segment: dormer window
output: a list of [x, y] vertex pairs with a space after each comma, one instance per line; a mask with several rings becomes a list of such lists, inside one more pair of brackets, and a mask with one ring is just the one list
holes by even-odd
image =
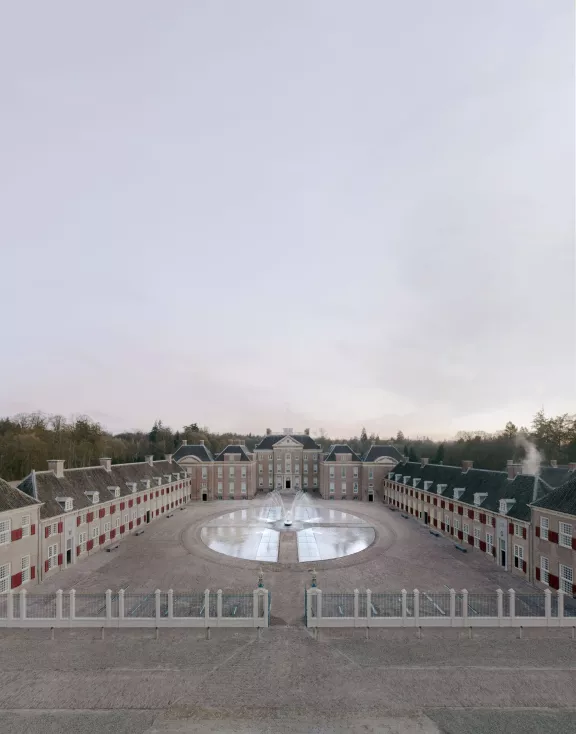
[[458, 501], [463, 494], [465, 490], [465, 488], [454, 488], [453, 493], [453, 498]]
[[388, 474], [388, 478], [389, 480], [393, 480], [394, 478], [394, 472], [389, 472]]
[[515, 503], [515, 499], [501, 499], [499, 502], [499, 513], [506, 515], [510, 510]]
[[395, 481], [398, 483], [400, 483], [402, 478], [402, 475], [400, 474], [395, 474]]
[[421, 479], [422, 478], [413, 478], [413, 486], [416, 487], [419, 483]]
[[57, 497], [56, 499], [59, 504], [64, 512], [68, 512], [73, 510], [73, 499], [68, 497]]
[[403, 479], [403, 483], [407, 485], [409, 483], [410, 477], [409, 475], [404, 475]]
[[92, 504], [97, 504], [99, 501], [99, 492], [97, 491], [89, 491], [85, 493], [88, 497], [91, 500]]
[[447, 486], [447, 484], [437, 484], [436, 491], [437, 489], [437, 494], [442, 495], [444, 492]]
[[108, 489], [111, 494], [113, 498], [119, 498], [120, 496], [120, 489], [119, 487], [111, 486], [112, 487], [108, 487]]
[[487, 498], [488, 494], [486, 493], [474, 493], [474, 505], [477, 506], [481, 506], [482, 502]]
[[156, 482], [158, 487], [161, 486], [162, 482], [162, 478], [160, 477], [156, 477]]
[[433, 483], [433, 481], [428, 480], [424, 482], [424, 490], [427, 491], [430, 489]]
[[137, 483], [135, 482], [127, 482], [126, 484], [128, 488], [131, 493], [135, 493], [137, 490]]

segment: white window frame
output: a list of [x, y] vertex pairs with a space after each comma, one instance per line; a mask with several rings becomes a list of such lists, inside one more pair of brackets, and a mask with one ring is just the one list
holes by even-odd
[[445, 514], [444, 518], [445, 530], [448, 534], [450, 532], [451, 522], [450, 523], [451, 520], [450, 515], [446, 514]]
[[514, 543], [514, 568], [518, 568], [519, 570], [523, 570], [524, 551], [523, 546]]
[[318, 487], [318, 479], [319, 478], [315, 477], [313, 479], [313, 487], [316, 488]]
[[356, 479], [357, 479], [359, 474], [358, 469], [359, 468], [355, 466], [354, 468], [353, 466], [353, 478]]
[[329, 468], [329, 478], [331, 479], [335, 478], [335, 469], [333, 466]]
[[235, 489], [235, 482], [233, 481], [229, 481], [229, 486], [228, 491], [229, 495], [234, 495]]
[[0, 594], [9, 592], [11, 587], [11, 567], [10, 563], [8, 563], [0, 566]]
[[93, 540], [99, 537], [100, 533], [100, 530], [98, 526], [93, 526], [92, 529], [92, 538]]
[[549, 540], [549, 517], [540, 517], [540, 538], [543, 540]]
[[119, 528], [121, 524], [121, 520], [120, 517], [117, 517], [115, 520], [115, 528]]
[[269, 474], [273, 474], [273, 462], [269, 462], [268, 467], [268, 472]]
[[242, 495], [246, 495], [247, 493], [247, 485], [245, 481], [241, 482], [241, 493]]
[[540, 558], [540, 581], [546, 585], [549, 585], [550, 566], [548, 557], [542, 556]]
[[463, 524], [463, 535], [467, 536], [470, 534], [469, 529], [469, 524]]
[[125, 513], [124, 516], [124, 524], [128, 524], [129, 520], [129, 513]]
[[263, 477], [259, 477], [259, 487], [263, 487]]
[[303, 486], [304, 488], [308, 488], [308, 477], [306, 476], [304, 476], [303, 481]]
[[358, 482], [354, 482], [353, 485], [353, 494], [358, 494], [359, 490], [359, 486]]
[[87, 513], [83, 512], [85, 513], [80, 514], [80, 525], [86, 524], [87, 522]]
[[561, 546], [567, 548], [572, 548], [572, 541], [573, 525], [569, 523], [563, 522], [559, 522], [558, 543]]
[[26, 582], [30, 581], [30, 568], [31, 570], [30, 554], [21, 558], [22, 583], [26, 583]]
[[454, 521], [453, 526], [455, 531], [459, 531], [460, 529], [460, 522], [458, 518], [454, 518]]
[[261, 463], [259, 463], [258, 466], [258, 472], [259, 474], [263, 474], [263, 467]]
[[313, 472], [315, 475], [318, 471], [318, 464], [315, 463], [313, 466]]
[[23, 515], [21, 519], [22, 537], [26, 537], [30, 536], [31, 530], [31, 515]]
[[58, 547], [57, 543], [52, 545], [48, 546], [47, 552], [48, 570], [52, 568], [57, 565], [58, 553]]
[[347, 484], [345, 481], [341, 483], [341, 491], [344, 493], [346, 493], [347, 489]]
[[369, 471], [369, 480], [373, 480], [374, 478], [374, 472], [373, 468], [370, 468]]
[[230, 466], [229, 468], [229, 472], [228, 473], [229, 479], [235, 477], [235, 468], [234, 466]]
[[78, 544], [80, 547], [80, 552], [86, 552], [86, 547], [88, 536], [87, 532], [83, 532], [78, 534]]
[[223, 483], [222, 481], [218, 481], [217, 486], [217, 493], [221, 495], [223, 492]]
[[330, 494], [334, 494], [335, 492], [335, 484], [334, 482], [330, 482], [329, 485], [329, 492]]
[[346, 477], [346, 467], [341, 467], [341, 479], [345, 479]]
[[241, 478], [246, 478], [247, 474], [246, 467], [244, 466], [242, 467], [241, 468]]
[[517, 537], [523, 537], [523, 531], [522, 533], [523, 526], [518, 523], [514, 523], [514, 536]]
[[223, 476], [223, 467], [219, 466], [217, 469], [217, 476], [218, 478], [222, 478]]
[[202, 479], [207, 479], [208, 475], [208, 472], [207, 467], [202, 467], [202, 471], [201, 475]]
[[479, 549], [480, 545], [480, 532], [481, 532], [479, 528], [475, 528], [473, 529], [474, 541], [474, 547]]
[[565, 594], [572, 595], [572, 593], [574, 582], [574, 571], [572, 567], [563, 564], [559, 564], [559, 590], [563, 591]]
[[4, 520], [0, 520], [0, 545], [5, 545], [11, 543], [11, 521], [9, 518]]
[[487, 553], [491, 555], [492, 554], [492, 550], [494, 543], [494, 537], [492, 533], [486, 533], [486, 553]]
[[109, 521], [105, 523], [104, 524], [104, 531], [103, 529], [104, 534], [106, 534], [110, 532], [111, 528], [111, 522]]

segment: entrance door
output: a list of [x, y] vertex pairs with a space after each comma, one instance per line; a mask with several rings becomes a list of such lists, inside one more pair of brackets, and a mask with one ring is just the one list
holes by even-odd
[[207, 501], [207, 494], [205, 493], [203, 493], [202, 497], [202, 501]]
[[291, 489], [291, 481], [290, 479], [286, 479], [286, 489]]
[[506, 568], [506, 545], [505, 540], [501, 538], [499, 542], [500, 548], [500, 565], [505, 568]]
[[368, 500], [369, 502], [373, 502], [374, 501], [373, 496], [374, 498], [373, 494], [369, 494], [368, 496]]
[[428, 525], [429, 523], [429, 516], [427, 512], [424, 512], [424, 521], [425, 525]]
[[72, 562], [72, 546], [73, 540], [72, 538], [68, 538], [66, 544], [66, 565], [70, 565]]
[[151, 512], [148, 510], [146, 514], [146, 522], [149, 523], [150, 523], [151, 519]]

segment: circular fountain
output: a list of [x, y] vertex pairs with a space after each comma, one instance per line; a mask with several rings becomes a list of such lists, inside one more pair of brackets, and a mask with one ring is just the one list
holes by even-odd
[[301, 491], [293, 495], [284, 495], [276, 489], [269, 494], [264, 505], [231, 511], [223, 514], [206, 524], [201, 531], [201, 540], [214, 551], [240, 559], [268, 562], [305, 562], [334, 559], [360, 552], [372, 544], [375, 538], [375, 531], [368, 523], [350, 513], [330, 508], [327, 503], [312, 500], [309, 495]]

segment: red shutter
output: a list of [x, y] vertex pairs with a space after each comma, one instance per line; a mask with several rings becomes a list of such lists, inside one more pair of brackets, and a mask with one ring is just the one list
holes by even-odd
[[132, 530], [133, 528], [133, 521], [129, 521], [129, 530]]
[[159, 514], [159, 509], [156, 509], [156, 516], [160, 515]]
[[430, 503], [430, 497], [428, 494], [426, 497], [426, 502], [429, 503]]
[[141, 502], [141, 498], [139, 495], [137, 498], [137, 504], [140, 504]]
[[30, 576], [31, 580], [34, 580], [36, 576], [36, 570], [35, 566], [31, 566], [30, 572]]
[[59, 566], [63, 564], [63, 554], [58, 554], [58, 556], [57, 561]]
[[77, 515], [76, 522], [77, 527], [80, 526], [81, 522], [81, 518], [82, 517], [78, 516]]
[[492, 553], [493, 557], [496, 557], [496, 549], [494, 545], [492, 548]]
[[22, 584], [22, 573], [20, 572], [15, 574], [11, 577], [11, 587], [12, 589], [16, 588]]
[[87, 521], [88, 523], [92, 522], [94, 518], [94, 514], [93, 512], [89, 512], [88, 514], [87, 512]]
[[110, 538], [113, 539], [114, 539], [116, 534], [116, 530], [114, 529], [113, 528], [110, 532]]
[[148, 497], [147, 494], [144, 494], [143, 500], [145, 501], [143, 502], [147, 502]]
[[33, 524], [31, 526], [31, 534], [34, 535], [36, 534], [36, 526], [37, 525]]
[[473, 519], [474, 517], [474, 511], [469, 509], [468, 512], [468, 517], [469, 519]]
[[445, 507], [445, 503], [443, 499], [441, 502], [441, 509], [444, 509]]
[[114, 505], [113, 504], [110, 508], [110, 514], [114, 514], [116, 511], [116, 506]]
[[535, 572], [535, 574], [536, 580], [540, 581], [540, 568], [536, 567]]
[[441, 531], [444, 531], [445, 529], [445, 523], [443, 522], [441, 522], [440, 528], [441, 526]]
[[458, 532], [458, 538], [459, 540], [463, 540], [463, 533], [460, 529]]
[[496, 518], [494, 517], [492, 517], [492, 527], [496, 527]]
[[81, 547], [78, 545], [76, 548], [76, 555], [79, 556], [81, 552]]
[[11, 531], [11, 541], [13, 542], [18, 540], [22, 538], [22, 528], [20, 528]]
[[94, 541], [95, 540], [91, 539], [87, 541], [87, 550], [90, 551], [91, 551], [94, 545]]
[[481, 513], [479, 517], [481, 525], [482, 524], [486, 524], [486, 515], [483, 513]]
[[121, 502], [120, 505], [120, 510], [124, 510], [125, 508], [125, 502]]
[[44, 568], [44, 572], [47, 573], [49, 569], [49, 561], [47, 560], [45, 560]]
[[464, 509], [462, 506], [458, 506], [457, 511], [459, 515], [463, 515]]
[[558, 533], [554, 531], [549, 531], [549, 541], [557, 544], [558, 542]]
[[437, 506], [437, 498], [435, 497], [434, 496], [433, 501], [434, 506]]
[[572, 539], [572, 550], [576, 551], [576, 537], [575, 535]]
[[105, 517], [106, 512], [104, 507], [99, 510], [99, 518], [101, 518]]
[[156, 494], [156, 498], [160, 497], [159, 496], [159, 492], [157, 489]]
[[541, 527], [537, 526], [535, 528], [535, 533], [536, 537], [540, 538], [540, 528]]
[[514, 527], [513, 523], [509, 523], [508, 526], [508, 531], [509, 535], [514, 535]]
[[121, 525], [119, 529], [121, 535], [122, 534], [125, 532], [125, 525]]
[[45, 526], [45, 538], [48, 538], [50, 533], [50, 526], [46, 525], [48, 526]]
[[522, 535], [523, 539], [526, 539], [527, 537], [527, 528], [525, 527], [523, 527], [522, 531]]
[[137, 518], [137, 525], [139, 526], [141, 523], [141, 518]]
[[437, 519], [434, 519], [433, 521], [434, 527], [437, 527]]
[[59, 522], [58, 523], [58, 532], [59, 534], [63, 532], [63, 522], [61, 521]]
[[129, 500], [128, 504], [129, 508], [133, 507], [133, 500], [131, 500], [133, 499]]
[[163, 487], [161, 490], [161, 494], [164, 495], [165, 491]]
[[480, 541], [480, 550], [484, 552], [486, 551], [486, 545], [485, 541]]
[[525, 574], [527, 569], [527, 564], [525, 560], [523, 562], [522, 569]]
[[474, 537], [472, 535], [468, 535], [468, 544], [473, 545], [474, 543]]
[[551, 574], [549, 574], [549, 586], [554, 589], [558, 590], [559, 588], [559, 577]]
[[449, 511], [452, 512], [454, 511], [454, 507], [453, 503], [449, 503]]

